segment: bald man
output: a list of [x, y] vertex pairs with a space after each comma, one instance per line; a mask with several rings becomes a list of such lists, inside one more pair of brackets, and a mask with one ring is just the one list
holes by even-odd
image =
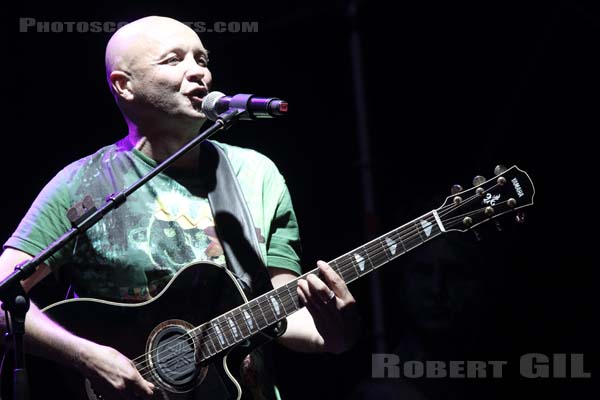
[[[66, 215], [67, 209], [86, 194], [91, 194], [99, 205], [106, 196], [128, 186], [197, 135], [207, 117], [201, 111], [202, 100], [211, 88], [212, 76], [208, 66], [208, 52], [195, 32], [185, 25], [173, 19], [153, 16], [140, 19], [124, 26], [113, 35], [106, 48], [105, 64], [109, 87], [127, 123], [128, 133], [123, 139], [71, 164], [58, 173], [41, 192], [15, 232], [6, 243], [0, 259], [0, 274], [3, 278], [19, 263], [32, 257], [71, 227]], [[193, 262], [206, 260], [224, 264], [225, 257], [214, 229], [214, 221], [198, 175], [200, 153], [198, 146], [170, 168], [168, 174], [160, 174], [130, 197], [128, 201], [87, 231], [84, 238], [52, 257], [22, 284], [27, 291], [52, 271], [60, 278], [67, 277], [79, 296], [126, 302], [146, 301], [159, 293], [182, 266]], [[300, 275], [299, 238], [295, 216], [284, 179], [270, 160], [254, 151], [214, 142], [226, 153], [235, 171], [260, 239], [260, 248], [275, 288]], [[26, 321], [26, 343], [28, 351], [62, 364], [76, 367], [108, 398], [152, 397], [159, 384], [143, 377], [130, 360], [116, 350], [74, 335], [52, 321], [33, 304]], [[296, 351], [341, 353], [352, 345], [358, 334], [358, 318], [354, 309], [355, 300], [340, 277], [325, 262], [318, 262], [324, 281], [312, 274], [298, 282], [298, 294], [306, 307], [289, 317], [287, 331], [278, 341]]]

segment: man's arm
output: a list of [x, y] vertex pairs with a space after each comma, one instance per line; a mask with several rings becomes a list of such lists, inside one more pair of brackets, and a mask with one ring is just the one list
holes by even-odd
[[[303, 352], [329, 352], [338, 354], [347, 350], [357, 341], [360, 334], [360, 317], [356, 309], [355, 300], [341, 277], [326, 262], [320, 261], [317, 264], [323, 277], [323, 281], [313, 274], [309, 274], [306, 278], [298, 280], [298, 295], [304, 307], [287, 318], [287, 331], [278, 339], [282, 344], [293, 350]], [[291, 270], [270, 267], [272, 285], [277, 288], [298, 277]]]
[[[153, 385], [143, 379], [130, 360], [112, 348], [100, 345], [72, 334], [50, 319], [32, 302], [26, 317], [25, 332], [25, 341], [26, 351], [66, 366], [74, 366], [95, 382], [97, 388], [108, 392], [119, 391], [126, 393], [148, 397], [152, 394]], [[0, 278], [3, 279], [13, 271], [15, 265], [32, 258], [31, 256], [18, 250], [7, 248], [0, 257]], [[22, 282], [24, 289], [28, 291], [50, 273], [50, 268], [43, 263], [32, 276]], [[6, 331], [6, 321], [2, 317], [1, 328]]]

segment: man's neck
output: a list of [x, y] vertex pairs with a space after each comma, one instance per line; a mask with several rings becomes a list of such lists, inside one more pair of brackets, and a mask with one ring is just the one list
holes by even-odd
[[[197, 135], [200, 129], [201, 125], [189, 126], [167, 129], [152, 128], [144, 129], [136, 125], [130, 124], [128, 137], [130, 145], [157, 162], [161, 162], [173, 154], [180, 149]], [[196, 146], [174, 163], [173, 167], [180, 169], [190, 169], [197, 168], [199, 157], [199, 146]]]

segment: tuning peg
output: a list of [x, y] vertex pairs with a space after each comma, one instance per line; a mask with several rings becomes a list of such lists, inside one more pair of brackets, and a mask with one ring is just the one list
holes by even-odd
[[498, 164], [494, 169], [494, 175], [499, 175], [506, 171], [507, 169], [504, 165]]
[[451, 188], [451, 194], [454, 195], [464, 190], [462, 186], [458, 184], [453, 184]]
[[481, 176], [482, 175], [478, 175], [474, 177], [472, 182], [474, 187], [479, 186], [485, 182], [486, 181], [485, 177]]
[[516, 218], [515, 218], [518, 223], [524, 223], [525, 221], [525, 212], [521, 211], [520, 211], [516, 213]]

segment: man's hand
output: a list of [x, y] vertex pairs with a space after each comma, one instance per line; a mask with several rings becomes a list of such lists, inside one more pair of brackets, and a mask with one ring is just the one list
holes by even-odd
[[150, 382], [144, 379], [135, 367], [133, 362], [113, 348], [96, 344], [88, 341], [79, 355], [83, 365], [84, 373], [90, 380], [94, 391], [109, 399], [130, 399], [134, 398], [149, 399], [152, 397], [155, 386]]
[[298, 295], [312, 316], [316, 327], [323, 340], [322, 346], [324, 351], [339, 354], [349, 349], [357, 341], [360, 334], [360, 316], [356, 308], [356, 301], [342, 278], [325, 262], [319, 260], [317, 264], [323, 280], [313, 274], [309, 274], [306, 278], [298, 280]]

